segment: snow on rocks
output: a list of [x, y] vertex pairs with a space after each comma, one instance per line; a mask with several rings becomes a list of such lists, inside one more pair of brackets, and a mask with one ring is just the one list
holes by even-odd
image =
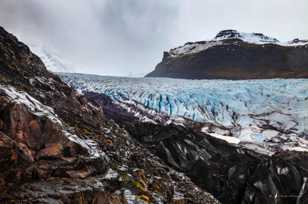
[[213, 137], [217, 138], [221, 140], [223, 140], [229, 143], [234, 144], [238, 144], [240, 143], [240, 139], [230, 136], [226, 136], [220, 135], [216, 133], [209, 133], [203, 129], [201, 131]]
[[276, 39], [271, 37], [269, 37], [261, 33], [249, 33], [239, 32], [235, 30], [226, 30], [219, 32], [215, 38], [216, 41], [219, 41], [233, 39], [239, 39], [245, 42], [251, 43], [254, 44], [273, 44], [278, 43], [280, 42]]
[[308, 45], [308, 40], [305, 40], [295, 39], [291, 41], [287, 42], [281, 42], [275, 38], [270, 37], [265, 35], [261, 33], [251, 33], [239, 32], [235, 30], [225, 30], [220, 32], [219, 32], [213, 40], [207, 41], [191, 42], [187, 43], [184, 45], [170, 50], [169, 52], [169, 56], [172, 57], [178, 57], [184, 55], [197, 53], [203, 51], [204, 51], [213, 47], [222, 45], [226, 44], [231, 43], [233, 43], [227, 40], [238, 40], [251, 44], [262, 45], [269, 44], [273, 44], [281, 46], [303, 46]]
[[115, 171], [111, 169], [109, 169], [104, 177], [104, 179], [105, 179], [109, 180], [118, 178], [119, 176], [118, 172]]
[[0, 85], [0, 93], [4, 93], [7, 96], [14, 102], [18, 104], [21, 104], [27, 107], [28, 110], [33, 114], [39, 117], [45, 117], [57, 125], [62, 126], [62, 130], [64, 135], [70, 140], [78, 144], [86, 149], [91, 157], [96, 158], [106, 158], [106, 156], [104, 152], [100, 150], [97, 143], [94, 141], [90, 139], [83, 139], [65, 130], [65, 126], [55, 113], [53, 109], [51, 107], [44, 105], [40, 102], [28, 94], [24, 92], [20, 91], [18, 91], [14, 88], [10, 86], [8, 86]]
[[187, 43], [183, 46], [176, 48], [170, 50], [169, 53], [171, 57], [175, 57], [183, 55], [197, 53], [208, 49], [212, 47], [221, 45], [224, 43], [220, 41], [207, 41], [209, 42], [203, 41], [203, 42]]
[[29, 110], [31, 112], [35, 115], [38, 116], [45, 116], [52, 121], [60, 125], [62, 124], [58, 117], [54, 112], [54, 111], [51, 107], [43, 105], [37, 100], [32, 97], [28, 94], [27, 93], [18, 91], [14, 88], [10, 86], [6, 86], [0, 85], [0, 91], [4, 93], [9, 97], [16, 103], [25, 105]]
[[78, 144], [87, 150], [90, 156], [90, 157], [95, 158], [106, 158], [107, 160], [107, 155], [101, 150], [96, 142], [90, 139], [83, 139], [77, 136], [78, 135], [71, 134], [71, 133], [67, 131], [63, 131], [63, 132], [67, 138], [73, 142], [77, 143]]

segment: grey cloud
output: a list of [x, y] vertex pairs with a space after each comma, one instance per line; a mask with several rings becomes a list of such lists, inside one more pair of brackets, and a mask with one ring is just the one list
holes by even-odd
[[138, 74], [150, 72], [161, 59], [163, 50], [180, 45], [188, 41], [211, 39], [219, 30], [233, 28], [247, 32], [262, 32], [282, 40], [289, 40], [296, 37], [308, 38], [307, 16], [308, 4], [306, 0], [291, 1], [287, 0], [237, 0], [233, 1], [219, 0], [174, 0], [170, 1], [162, 0], [54, 0], [47, 1], [36, 0], [0, 0], [0, 24], [28, 43], [41, 44], [56, 50], [66, 59], [76, 64], [75, 70], [79, 72], [113, 75], [126, 75], [130, 73]]

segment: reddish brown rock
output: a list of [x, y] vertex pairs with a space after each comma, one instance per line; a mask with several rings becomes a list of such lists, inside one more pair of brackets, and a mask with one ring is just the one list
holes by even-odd
[[92, 202], [94, 204], [127, 204], [127, 202], [123, 197], [119, 195], [115, 195], [107, 192], [108, 193], [102, 192], [100, 192], [96, 194]]
[[29, 124], [29, 135], [30, 135], [28, 143], [29, 143], [31, 147], [38, 149], [40, 148], [43, 142], [42, 139], [42, 134], [39, 122], [36, 120], [31, 120]]
[[0, 117], [0, 129], [1, 131], [4, 127], [4, 123], [1, 119]]
[[82, 170], [78, 170], [70, 171], [66, 171], [67, 174], [72, 178], [80, 178], [82, 179], [87, 177], [91, 175], [94, 172], [90, 169], [86, 169]]
[[[6, 135], [0, 131], [0, 171], [1, 171], [1, 167], [4, 167], [4, 170], [6, 166], [12, 163], [11, 160], [14, 159], [13, 155], [17, 156], [16, 155], [16, 151], [14, 148], [14, 142]], [[0, 173], [1, 175], [1, 172]]]
[[63, 145], [58, 143], [54, 144], [49, 145], [45, 148], [39, 151], [37, 155], [38, 158], [59, 158], [61, 156], [63, 149]]
[[16, 144], [18, 148], [18, 150], [22, 153], [21, 155], [24, 159], [30, 162], [34, 162], [34, 152], [30, 149], [29, 148], [26, 144], [22, 143], [18, 143]]

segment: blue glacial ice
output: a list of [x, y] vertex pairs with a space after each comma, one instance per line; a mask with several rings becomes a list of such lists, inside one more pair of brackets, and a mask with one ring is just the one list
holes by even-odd
[[180, 116], [202, 122], [214, 122], [227, 126], [232, 125], [233, 117], [239, 117], [251, 114], [255, 115], [273, 112], [281, 112], [285, 114], [289, 114], [297, 118], [299, 122], [304, 120], [308, 111], [308, 80], [304, 79], [289, 79], [257, 80], [239, 81], [217, 80], [191, 80], [160, 78], [135, 78], [115, 77], [75, 74], [62, 74], [63, 79], [78, 90], [83, 91], [91, 91], [104, 94], [109, 96], [114, 100], [122, 102], [131, 101], [142, 104], [147, 108], [168, 114], [175, 117]]
[[81, 92], [88, 91], [105, 94], [115, 101], [121, 103], [140, 104], [147, 109], [160, 113], [167, 114], [173, 118], [183, 117], [200, 122], [207, 122], [226, 127], [233, 131], [232, 135], [238, 137], [241, 141], [261, 143], [265, 140], [271, 139], [282, 143], [289, 142], [298, 142], [298, 137], [302, 138], [308, 134], [308, 79], [284, 79], [232, 81], [228, 80], [190, 80], [163, 78], [131, 78], [76, 74], [60, 74], [61, 78], [73, 87]]

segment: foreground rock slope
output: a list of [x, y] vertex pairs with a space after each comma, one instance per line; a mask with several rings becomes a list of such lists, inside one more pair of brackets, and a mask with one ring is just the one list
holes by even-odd
[[107, 119], [100, 105], [81, 95], [62, 82], [60, 78], [47, 71], [41, 60], [30, 51], [28, 47], [0, 27], [0, 203], [95, 203], [99, 204], [154, 203], [219, 203], [211, 195], [194, 184], [189, 178], [175, 170], [130, 136], [128, 132], [111, 120]]
[[216, 37], [210, 41], [190, 42], [180, 47], [172, 49], [164, 54], [163, 60], [156, 66], [155, 70], [147, 75], [147, 77], [169, 77], [174, 78], [197, 79], [256, 79], [279, 78], [308, 78], [308, 41], [296, 39], [286, 43], [280, 43], [277, 39], [269, 37], [259, 33], [241, 33], [235, 30], [226, 30], [218, 33]]

